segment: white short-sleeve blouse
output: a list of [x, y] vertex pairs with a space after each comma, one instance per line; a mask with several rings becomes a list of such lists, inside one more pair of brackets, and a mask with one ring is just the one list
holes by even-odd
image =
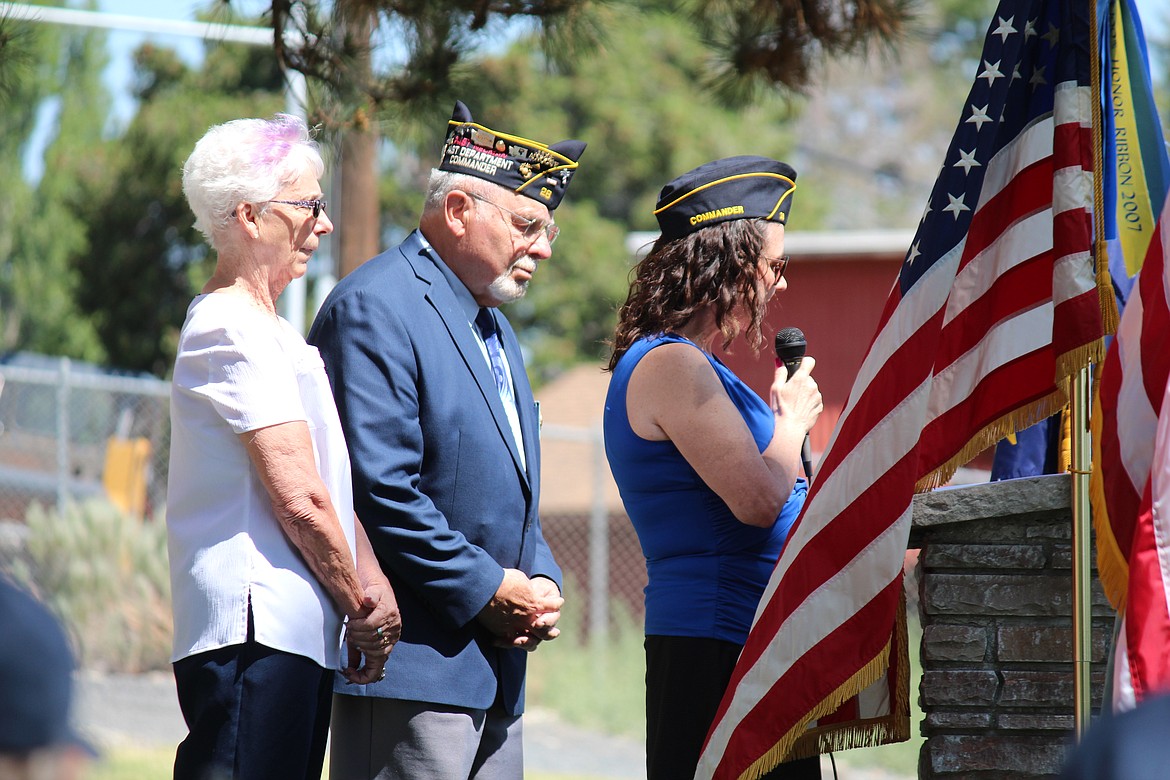
[[316, 460], [354, 557], [354, 521], [350, 464], [338, 416], [320, 355], [289, 323], [227, 293], [201, 294], [190, 304], [180, 336], [171, 393], [171, 439], [166, 518], [174, 616], [173, 660], [245, 641], [248, 607], [251, 602], [256, 641], [268, 647], [306, 657], [329, 669], [340, 667], [342, 616], [277, 522], [268, 495], [240, 439], [243, 432], [292, 421], [308, 423]]

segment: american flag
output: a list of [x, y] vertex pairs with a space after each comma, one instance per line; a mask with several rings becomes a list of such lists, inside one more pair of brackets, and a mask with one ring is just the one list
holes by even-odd
[[[1092, 160], [1092, 102], [1087, 3], [1004, 0], [990, 23], [974, 81], [921, 224], [888, 300], [875, 335], [820, 467], [804, 510], [783, 551], [706, 742], [696, 778], [757, 778], [783, 759], [906, 738], [905, 693], [891, 691], [891, 650], [914, 493], [945, 483], [959, 466], [1006, 434], [1049, 415], [1064, 405], [1070, 376], [1102, 352], [1102, 313], [1091, 257]], [[844, 705], [850, 714], [844, 721], [833, 714]]]
[[1115, 0], [1111, 9], [1113, 35], [1106, 37], [1106, 61], [1109, 67], [1113, 111], [1108, 114], [1106, 172], [1114, 174], [1105, 187], [1110, 266], [1118, 294], [1125, 306], [1118, 332], [1105, 360], [1094, 405], [1092, 494], [1101, 581], [1113, 605], [1125, 615], [1115, 650], [1113, 709], [1130, 710], [1149, 693], [1170, 688], [1170, 597], [1164, 584], [1170, 581], [1170, 554], [1170, 478], [1165, 472], [1170, 416], [1160, 415], [1170, 369], [1170, 354], [1162, 340], [1170, 329], [1165, 261], [1170, 240], [1166, 232], [1170, 162], [1153, 98], [1140, 23], [1130, 0]]
[[1165, 583], [1170, 581], [1170, 515], [1170, 452], [1166, 439], [1170, 426], [1170, 415], [1162, 415], [1170, 362], [1165, 340], [1170, 327], [1165, 260], [1170, 244], [1166, 229], [1170, 210], [1163, 211], [1148, 253], [1103, 366], [1094, 416], [1095, 451], [1094, 480], [1102, 491], [1108, 515], [1096, 512], [1100, 564], [1113, 567], [1113, 558], [1120, 558], [1122, 589], [1106, 584], [1113, 602], [1125, 615], [1115, 651], [1114, 710], [1131, 709], [1149, 693], [1170, 688], [1170, 605]]

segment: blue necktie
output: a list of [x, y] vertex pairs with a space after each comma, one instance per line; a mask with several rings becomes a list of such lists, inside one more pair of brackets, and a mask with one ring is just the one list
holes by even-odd
[[493, 312], [485, 307], [479, 310], [475, 322], [485, 345], [496, 387], [504, 408], [520, 460], [521, 466], [527, 468], [523, 448], [523, 437], [513, 390], [506, 370], [499, 336]]
[[487, 350], [496, 387], [501, 399], [506, 404], [514, 404], [511, 388], [506, 372], [502, 354], [500, 341], [494, 318], [490, 309], [485, 307], [481, 307], [476, 318], [476, 324], [479, 329]]

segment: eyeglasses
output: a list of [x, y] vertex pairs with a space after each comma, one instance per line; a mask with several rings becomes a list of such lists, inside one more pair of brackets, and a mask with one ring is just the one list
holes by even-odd
[[267, 201], [269, 202], [290, 205], [302, 208], [307, 208], [311, 210], [312, 217], [315, 219], [319, 218], [321, 212], [325, 210], [327, 206], [327, 201], [321, 199], [305, 200], [274, 200]]
[[476, 193], [467, 193], [471, 198], [490, 204], [512, 216], [514, 226], [518, 227], [526, 240], [535, 241], [543, 233], [547, 238], [550, 245], [554, 243], [560, 232], [559, 227], [553, 222], [540, 219], [526, 217], [508, 209]]
[[790, 258], [789, 254], [776, 258], [761, 257], [765, 260], [777, 281], [783, 277]]

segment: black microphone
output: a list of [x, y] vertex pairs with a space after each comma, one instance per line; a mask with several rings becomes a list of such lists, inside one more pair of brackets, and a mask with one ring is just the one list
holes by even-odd
[[[778, 365], [784, 365], [790, 378], [797, 370], [806, 352], [807, 344], [803, 332], [797, 327], [786, 327], [777, 332], [774, 342], [774, 346]], [[811, 454], [809, 437], [807, 432], [802, 447], [801, 456], [806, 476], [811, 482], [812, 473]]]

